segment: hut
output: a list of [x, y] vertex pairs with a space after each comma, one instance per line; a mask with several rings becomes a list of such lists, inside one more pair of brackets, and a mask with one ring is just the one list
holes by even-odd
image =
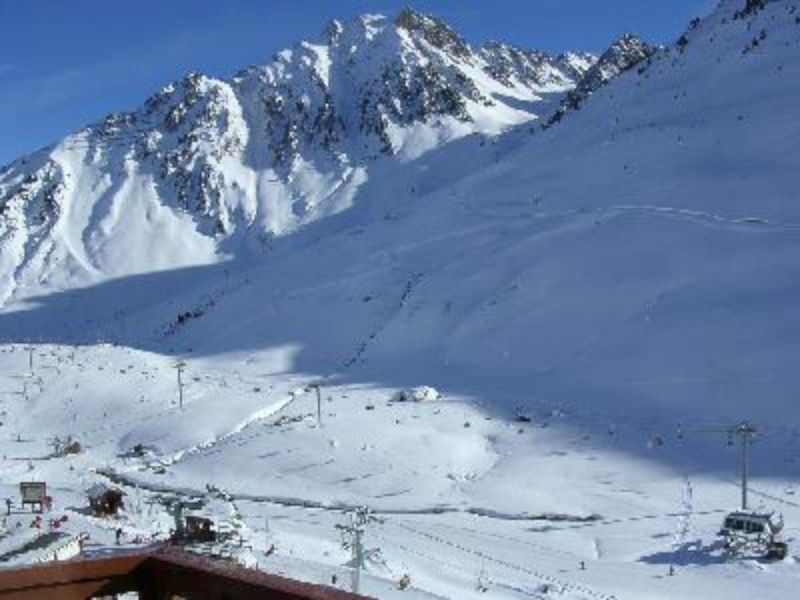
[[184, 540], [189, 543], [194, 542], [213, 542], [217, 540], [217, 532], [214, 523], [210, 518], [198, 515], [187, 515], [185, 518], [185, 523], [183, 532]]
[[90, 507], [93, 513], [97, 516], [103, 517], [116, 515], [123, 504], [123, 500], [124, 492], [116, 488], [107, 486], [101, 483], [96, 483], [87, 491]]

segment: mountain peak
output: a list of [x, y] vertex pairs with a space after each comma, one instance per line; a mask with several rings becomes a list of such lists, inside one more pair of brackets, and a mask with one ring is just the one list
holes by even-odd
[[[276, 54], [271, 63], [248, 67], [227, 80], [192, 72], [156, 92], [136, 111], [112, 115], [45, 150], [46, 166], [35, 172], [31, 165], [17, 164], [0, 176], [0, 210], [14, 212], [19, 223], [5, 253], [16, 271], [57, 256], [25, 242], [63, 218], [77, 218], [78, 212], [58, 208], [98, 200], [78, 185], [78, 172], [93, 184], [105, 204], [115, 202], [114, 218], [86, 233], [87, 248], [64, 244], [59, 260], [73, 260], [78, 264], [104, 264], [121, 235], [110, 223], [129, 219], [147, 230], [150, 221], [139, 222], [135, 214], [142, 197], [191, 229], [184, 234], [201, 246], [216, 246], [239, 232], [261, 242], [271, 236], [282, 235], [348, 207], [371, 162], [394, 155], [405, 161], [472, 133], [492, 135], [540, 117], [539, 107], [549, 112], [547, 95], [560, 95], [573, 88], [594, 57], [578, 54], [566, 59], [497, 42], [475, 50], [441, 18], [405, 8], [394, 18], [369, 13], [344, 21], [332, 20], [317, 40], [299, 43]], [[17, 279], [0, 288], [0, 300], [10, 294]], [[37, 180], [29, 185], [19, 184], [32, 172]]]
[[608, 50], [601, 56], [601, 60], [605, 57], [606, 60], [610, 60], [610, 57], [618, 55], [646, 54], [654, 48], [634, 33], [627, 32], [622, 34], [612, 42]]
[[585, 77], [577, 87], [577, 92], [591, 93], [611, 79], [653, 55], [659, 48], [649, 44], [635, 34], [629, 33], [624, 33], [612, 42], [610, 46], [600, 57], [595, 65], [587, 72]]
[[395, 20], [396, 27], [421, 34], [424, 39], [433, 46], [454, 56], [462, 59], [470, 56], [471, 52], [469, 44], [444, 21], [434, 16], [416, 11], [408, 6], [400, 11]]
[[596, 91], [621, 74], [653, 56], [660, 48], [649, 44], [635, 34], [629, 33], [624, 33], [614, 40], [609, 47], [590, 68], [588, 68], [578, 82], [577, 86], [566, 95], [559, 108], [551, 117], [545, 127], [548, 127], [560, 121], [567, 112], [580, 107], [584, 101]]

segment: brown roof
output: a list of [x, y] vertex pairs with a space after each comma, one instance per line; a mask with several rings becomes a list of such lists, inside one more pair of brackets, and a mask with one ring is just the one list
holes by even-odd
[[168, 546], [156, 546], [144, 549], [114, 552], [104, 556], [71, 560], [17, 568], [0, 569], [0, 599], [7, 597], [19, 600], [50, 598], [86, 598], [94, 596], [117, 594], [127, 591], [139, 591], [142, 598], [165, 597], [169, 594], [188, 594], [190, 598], [238, 598], [267, 598], [271, 600], [364, 600], [368, 598], [334, 588], [302, 582], [279, 576], [241, 567], [228, 562], [205, 557]]

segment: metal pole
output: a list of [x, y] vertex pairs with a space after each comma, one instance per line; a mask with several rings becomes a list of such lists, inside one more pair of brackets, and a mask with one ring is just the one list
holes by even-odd
[[318, 426], [322, 427], [321, 406], [321, 393], [319, 384], [315, 385], [317, 400], [317, 420]]
[[186, 364], [182, 361], [176, 364], [178, 385], [179, 397], [179, 406], [180, 410], [183, 410], [183, 386], [181, 377], [182, 373], [182, 370]]
[[361, 571], [363, 564], [362, 535], [362, 530], [357, 526], [355, 533], [355, 544], [354, 542], [356, 567], [354, 571], [353, 592], [358, 594], [360, 590]]
[[321, 383], [316, 382], [309, 384], [308, 388], [312, 388], [316, 391], [317, 409], [317, 426], [320, 427], [322, 426], [321, 405]]
[[742, 510], [748, 510], [748, 499], [747, 494], [749, 470], [749, 445], [752, 437], [756, 430], [748, 422], [744, 422], [736, 429], [741, 438], [741, 455], [742, 467], [741, 480]]
[[347, 525], [335, 525], [342, 532], [345, 544], [351, 551], [351, 588], [354, 593], [358, 593], [360, 589], [361, 571], [365, 564], [365, 554], [363, 544], [363, 536], [365, 532], [365, 527], [371, 519], [367, 508], [363, 507], [357, 509], [349, 515], [349, 521]]
[[742, 510], [747, 510], [747, 469], [748, 455], [747, 457], [748, 440], [747, 436], [744, 432], [741, 437], [742, 453], [742, 479], [741, 484], [742, 506]]

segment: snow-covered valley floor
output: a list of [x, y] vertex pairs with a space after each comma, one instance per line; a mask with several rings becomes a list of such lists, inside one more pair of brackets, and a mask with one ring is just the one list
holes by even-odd
[[[29, 369], [30, 352], [23, 345], [5, 345], [0, 352], [1, 494], [18, 502], [7, 523], [21, 522], [26, 529], [33, 516], [19, 511], [18, 481], [45, 480], [55, 501], [50, 517], [67, 516], [66, 531], [90, 533], [89, 547], [115, 544], [115, 529], [123, 528], [122, 544], [163, 540], [174, 525], [163, 498], [199, 499], [204, 511], [239, 531], [244, 547], [235, 551], [265, 569], [319, 582], [349, 586], [348, 552], [341, 547], [337, 524], [346, 524], [349, 510], [367, 505], [375, 515], [364, 536], [369, 558], [362, 589], [376, 597], [629, 598], [790, 597], [800, 575], [793, 556], [781, 563], [726, 559], [716, 537], [723, 515], [738, 502], [736, 449], [727, 447], [725, 436], [669, 421], [588, 412], [568, 405], [510, 395], [488, 405], [488, 389], [468, 396], [442, 390], [443, 398], [418, 402], [393, 402], [393, 388], [329, 379], [322, 382], [322, 425], [317, 424], [314, 376], [262, 372], [257, 355], [229, 361], [186, 360], [184, 409], [178, 406], [173, 358], [106, 344], [79, 347], [42, 344], [33, 349], [33, 375]], [[800, 498], [795, 497], [796, 479], [759, 476], [759, 467], [771, 460], [793, 461], [800, 432], [776, 424], [754, 447], [755, 476], [751, 493], [754, 503], [782, 511], [790, 543], [800, 527]], [[84, 491], [97, 481], [119, 485], [126, 493], [125, 508], [118, 520], [89, 517]], [[80, 454], [53, 457], [52, 437], [70, 435], [84, 446]], [[488, 406], [526, 406], [524, 412], [500, 414]], [[412, 588], [401, 592], [392, 585], [408, 573]], [[130, 450], [139, 443], [147, 450], [134, 457]]]

